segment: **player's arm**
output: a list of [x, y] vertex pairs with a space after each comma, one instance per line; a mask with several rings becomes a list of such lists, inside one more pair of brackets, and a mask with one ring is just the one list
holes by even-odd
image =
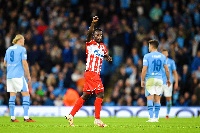
[[7, 51], [6, 51], [4, 59], [4, 67], [7, 67]]
[[6, 75], [7, 61], [5, 59], [4, 62], [3, 73]]
[[7, 61], [4, 60], [4, 67], [7, 67]]
[[176, 70], [173, 70], [173, 74], [175, 79], [174, 89], [177, 89], [178, 87], [178, 74]]
[[145, 86], [145, 82], [144, 82], [147, 70], [148, 66], [143, 66], [142, 70], [141, 79], [141, 87], [144, 87]]
[[167, 77], [167, 81], [166, 84], [168, 84], [168, 87], [171, 85], [170, 78], [169, 70], [167, 65], [164, 65], [165, 72]]
[[147, 70], [149, 64], [147, 58], [148, 58], [146, 54], [143, 59], [143, 65], [141, 77], [141, 87], [144, 87], [145, 85], [145, 81], [144, 81], [146, 76]]
[[107, 61], [112, 61], [112, 57], [108, 55], [104, 55], [104, 59]]
[[28, 84], [30, 87], [31, 83], [31, 78], [29, 70], [29, 66], [27, 62], [27, 53], [25, 47], [22, 51], [22, 55], [21, 53], [22, 57], [22, 62], [24, 70], [28, 80]]
[[7, 62], [7, 54], [5, 54], [4, 61], [4, 65], [3, 72], [6, 76], [6, 72]]
[[86, 42], [90, 42], [92, 40], [92, 36], [94, 29], [95, 24], [98, 20], [99, 19], [98, 16], [94, 16], [96, 17], [93, 17], [93, 20], [90, 27], [89, 28], [88, 34], [86, 40]]
[[31, 82], [31, 78], [29, 70], [29, 66], [28, 65], [27, 60], [23, 59], [25, 60], [22, 60], [23, 67], [25, 72], [27, 76], [28, 81], [29, 85]]

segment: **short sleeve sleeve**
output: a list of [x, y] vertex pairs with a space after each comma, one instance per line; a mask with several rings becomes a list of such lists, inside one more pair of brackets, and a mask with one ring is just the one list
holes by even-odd
[[108, 52], [106, 46], [104, 45], [105, 50], [104, 51], [104, 55], [107, 56], [108, 54]]
[[86, 45], [89, 45], [90, 43], [91, 42], [86, 42]]
[[5, 54], [4, 60], [7, 61], [7, 51]]
[[22, 53], [22, 60], [27, 60], [27, 53], [25, 48], [23, 48]]
[[172, 70], [176, 70], [176, 66], [175, 61], [172, 61]]
[[166, 55], [165, 57], [164, 55], [164, 58], [163, 65], [167, 65]]
[[88, 43], [86, 40], [86, 45], [91, 45], [91, 44], [93, 41], [94, 40], [90, 40]]
[[143, 58], [143, 66], [148, 66], [148, 62], [146, 54]]

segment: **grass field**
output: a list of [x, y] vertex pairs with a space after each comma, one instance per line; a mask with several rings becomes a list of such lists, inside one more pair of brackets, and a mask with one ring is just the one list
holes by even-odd
[[185, 132], [196, 133], [200, 133], [200, 118], [171, 118], [167, 120], [165, 118], [161, 118], [159, 119], [160, 123], [146, 123], [147, 118], [139, 118], [135, 117], [129, 118], [102, 118], [103, 122], [109, 126], [107, 127], [95, 127], [93, 123], [95, 118], [91, 117], [79, 118], [75, 117], [74, 119], [74, 123], [75, 127], [69, 127], [67, 122], [65, 118], [57, 117], [34, 117], [34, 118], [37, 122], [33, 123], [23, 122], [23, 118], [22, 117], [18, 118], [17, 119], [22, 122], [16, 123], [14, 123], [10, 122], [10, 117], [0, 117], [0, 133], [8, 133], [12, 132], [19, 133], [27, 132], [32, 133], [32, 132], [39, 133], [59, 133], [57, 132], [64, 133], [118, 133], [130, 133], [137, 132], [141, 133], [146, 132], [150, 133], [153, 132], [166, 132], [171, 133], [169, 132], [174, 132], [178, 133], [179, 132], [183, 133]]

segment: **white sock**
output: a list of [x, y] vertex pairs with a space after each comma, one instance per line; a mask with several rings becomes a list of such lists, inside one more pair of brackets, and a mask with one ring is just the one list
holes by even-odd
[[14, 120], [15, 120], [15, 116], [11, 116], [11, 119]]
[[24, 119], [29, 119], [29, 116], [24, 116]]

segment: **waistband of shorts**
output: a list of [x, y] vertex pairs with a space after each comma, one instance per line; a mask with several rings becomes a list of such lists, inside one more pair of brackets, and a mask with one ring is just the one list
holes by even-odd
[[92, 72], [96, 74], [101, 75], [96, 72], [89, 70], [85, 70], [85, 72]]

